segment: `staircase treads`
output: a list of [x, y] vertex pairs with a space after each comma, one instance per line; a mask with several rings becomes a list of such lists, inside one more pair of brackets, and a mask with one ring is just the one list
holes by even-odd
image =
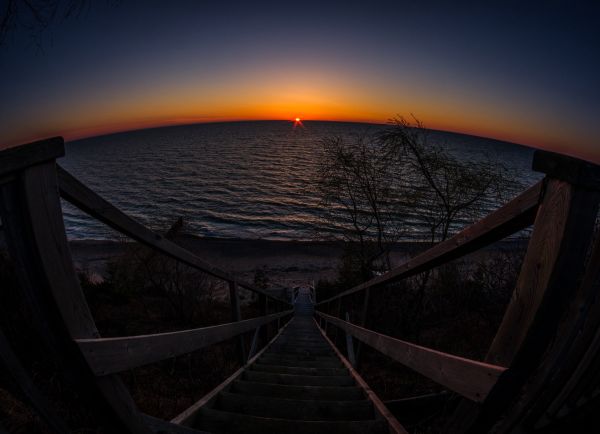
[[255, 363], [249, 367], [250, 370], [262, 372], [267, 372], [285, 374], [308, 375], [315, 375], [319, 376], [332, 375], [348, 375], [348, 370], [345, 368], [321, 368], [299, 367], [285, 366], [277, 365], [259, 364]]
[[283, 353], [268, 351], [263, 354], [259, 359], [270, 358], [278, 358], [290, 360], [320, 361], [340, 361], [338, 357], [334, 355], [319, 355], [303, 354], [287, 353]]
[[278, 374], [253, 371], [247, 371], [243, 375], [244, 380], [255, 382], [260, 382], [264, 383], [290, 385], [307, 386], [339, 386], [343, 387], [356, 385], [354, 379], [348, 375], [338, 376], [322, 376], [308, 375], [286, 374]]
[[288, 366], [293, 367], [300, 367], [323, 368], [341, 368], [344, 366], [341, 362], [334, 360], [323, 360], [297, 359], [299, 358], [292, 359], [273, 357], [265, 358], [267, 357], [259, 359], [256, 363], [272, 365]]
[[369, 400], [346, 401], [323, 401], [313, 400], [309, 401], [284, 398], [261, 397], [255, 396], [251, 397], [234, 393], [222, 392], [218, 400], [218, 409], [225, 411], [247, 414], [256, 416], [298, 420], [344, 420], [348, 421], [374, 419], [373, 404]]
[[236, 433], [259, 434], [269, 433], [288, 434], [302, 433], [323, 434], [343, 433], [348, 434], [381, 434], [388, 433], [388, 427], [384, 420], [352, 421], [312, 421], [290, 420], [253, 416], [203, 408], [199, 411], [196, 428], [213, 432], [217, 434], [224, 433]]
[[365, 399], [364, 393], [359, 387], [353, 386], [345, 386], [341, 387], [333, 386], [304, 386], [284, 385], [246, 381], [236, 380], [232, 386], [231, 391], [236, 393], [259, 396], [265, 396], [305, 400], [360, 400]]

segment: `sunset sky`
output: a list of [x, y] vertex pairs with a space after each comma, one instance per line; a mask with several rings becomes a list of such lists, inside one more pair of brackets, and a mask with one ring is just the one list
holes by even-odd
[[224, 2], [125, 0], [118, 2], [91, 1], [78, 16], [54, 21], [37, 42], [26, 28], [14, 28], [0, 48], [0, 143], [14, 143], [52, 135], [64, 135], [68, 139], [137, 128], [182, 123], [254, 119], [300, 119], [385, 122], [394, 115], [414, 114], [428, 127], [491, 137], [563, 152], [600, 162], [600, 2], [517, 1], [487, 2], [376, 1], [314, 2]]

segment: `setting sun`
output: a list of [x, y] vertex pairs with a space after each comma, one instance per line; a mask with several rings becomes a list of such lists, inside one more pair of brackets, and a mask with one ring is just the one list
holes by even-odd
[[296, 117], [295, 120], [296, 123], [299, 123], [301, 121], [300, 118]]

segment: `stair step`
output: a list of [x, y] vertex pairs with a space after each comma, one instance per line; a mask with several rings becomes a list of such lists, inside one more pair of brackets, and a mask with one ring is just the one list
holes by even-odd
[[286, 419], [314, 421], [319, 420], [361, 420], [374, 419], [373, 404], [369, 400], [349, 401], [312, 401], [254, 396], [250, 397], [234, 393], [222, 392], [219, 397], [217, 405], [219, 410], [247, 414], [255, 416], [279, 418]]
[[326, 344], [306, 343], [302, 343], [290, 341], [279, 341], [272, 344], [270, 348], [283, 347], [296, 348], [300, 347], [304, 348], [321, 349], [332, 350], [331, 346]]
[[274, 344], [285, 345], [296, 345], [301, 346], [320, 347], [331, 348], [330, 345], [323, 341], [322, 342], [314, 341], [303, 341], [295, 340], [292, 338], [288, 339], [283, 339], [279, 340]]
[[292, 359], [277, 357], [264, 357], [264, 356], [255, 363], [270, 365], [274, 365], [294, 367], [324, 368], [342, 368], [343, 364], [338, 360], [333, 359], [331, 360], [309, 360], [305, 359], [303, 360], [296, 358]]
[[326, 375], [348, 375], [348, 370], [344, 368], [314, 368], [296, 367], [276, 365], [254, 364], [249, 367], [254, 371], [284, 374], [309, 375], [325, 376]]
[[314, 349], [292, 348], [291, 347], [285, 348], [278, 347], [274, 347], [270, 349], [269, 354], [275, 354], [288, 355], [297, 356], [295, 355], [304, 356], [316, 356], [335, 357], [335, 353], [330, 349]]
[[339, 361], [339, 358], [335, 355], [316, 355], [296, 354], [290, 353], [290, 354], [268, 351], [263, 354], [261, 358], [279, 358], [287, 360], [293, 360], [316, 361]]
[[353, 386], [345, 386], [341, 387], [333, 386], [307, 386], [285, 385], [245, 381], [238, 380], [233, 383], [231, 391], [235, 393], [259, 396], [263, 396], [304, 400], [342, 400], [346, 401], [353, 400], [361, 400], [365, 399], [363, 392], [359, 387]]
[[322, 376], [308, 375], [286, 374], [279, 374], [251, 371], [246, 371], [243, 375], [244, 380], [255, 382], [260, 382], [264, 383], [290, 385], [309, 386], [355, 386], [355, 381], [349, 375], [337, 376]]
[[259, 434], [269, 433], [288, 434], [304, 433], [321, 434], [343, 433], [348, 434], [383, 434], [388, 432], [387, 424], [383, 420], [361, 421], [302, 421], [260, 417], [203, 408], [199, 411], [196, 428], [213, 432], [217, 434], [224, 433], [236, 433]]

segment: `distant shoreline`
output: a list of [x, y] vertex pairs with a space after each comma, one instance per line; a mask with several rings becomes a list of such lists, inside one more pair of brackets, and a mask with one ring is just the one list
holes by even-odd
[[[272, 283], [285, 286], [293, 286], [309, 284], [320, 279], [335, 279], [343, 250], [342, 243], [335, 241], [279, 241], [259, 239], [200, 237], [183, 233], [175, 238], [177, 243], [193, 252], [208, 263], [229, 272], [243, 280], [252, 281], [257, 270], [263, 270]], [[105, 276], [107, 262], [123, 253], [135, 243], [130, 241], [72, 240], [69, 243], [76, 268], [85, 271], [98, 278]], [[412, 241], [396, 242], [391, 249], [392, 264], [397, 265], [428, 247], [428, 243]], [[524, 240], [503, 240], [493, 245], [491, 249], [503, 248], [513, 249], [524, 245]]]

